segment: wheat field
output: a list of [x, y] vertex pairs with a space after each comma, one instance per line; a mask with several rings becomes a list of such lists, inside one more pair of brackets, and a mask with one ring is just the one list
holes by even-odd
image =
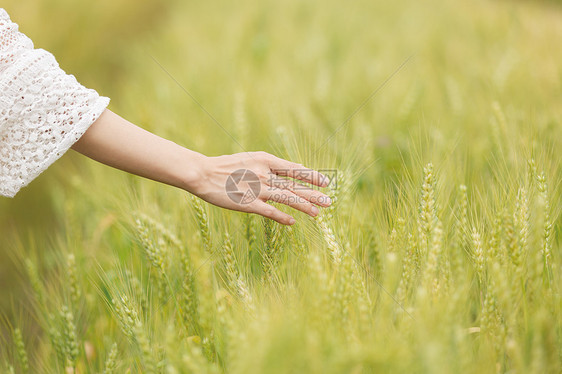
[[213, 2], [100, 0], [86, 4], [67, 0], [5, 0], [3, 6], [37, 46], [53, 52], [62, 67], [85, 85], [112, 99], [110, 109], [146, 129], [207, 155], [263, 150], [332, 173], [334, 183], [324, 190], [335, 202], [315, 219], [295, 212], [296, 224], [288, 228], [260, 217], [222, 210], [176, 189], [113, 170], [71, 152], [12, 200], [0, 200], [0, 373], [561, 373], [562, 367], [561, 149], [562, 145], [562, 8], [557, 2], [464, 0], [444, 1], [264, 1]]

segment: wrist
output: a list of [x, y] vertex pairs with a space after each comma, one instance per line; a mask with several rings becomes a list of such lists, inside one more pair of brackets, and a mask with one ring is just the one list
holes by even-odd
[[178, 170], [179, 187], [191, 193], [196, 193], [200, 188], [203, 183], [205, 172], [204, 174], [205, 167], [208, 157], [202, 154], [182, 147], [182, 151], [178, 163], [174, 166], [172, 166]]

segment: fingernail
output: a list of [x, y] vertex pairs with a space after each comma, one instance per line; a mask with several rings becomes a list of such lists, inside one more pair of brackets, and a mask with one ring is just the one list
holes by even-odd
[[289, 225], [292, 225], [296, 222], [294, 218], [290, 218], [289, 221]]
[[312, 206], [311, 210], [312, 216], [317, 216], [319, 212], [317, 207], [316, 206]]
[[326, 197], [326, 201], [327, 205], [331, 205], [332, 201], [330, 197]]

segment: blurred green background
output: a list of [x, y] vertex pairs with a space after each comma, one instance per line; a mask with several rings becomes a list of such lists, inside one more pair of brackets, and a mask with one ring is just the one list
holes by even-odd
[[[560, 156], [562, 99], [562, 9], [558, 2], [461, 0], [455, 1], [296, 1], [140, 1], [3, 0], [2, 5], [37, 46], [53, 53], [64, 70], [76, 76], [79, 82], [113, 99], [109, 108], [138, 125], [210, 156], [243, 150], [211, 120], [153, 60], [165, 67], [247, 150], [265, 150], [319, 168], [367, 167], [357, 190], [366, 196], [376, 189], [390, 191], [405, 174], [437, 155], [440, 160], [467, 166], [452, 177], [476, 184], [484, 196], [487, 188], [482, 182], [502, 169], [509, 170], [511, 163], [495, 163], [492, 152], [500, 137], [512, 151], [521, 146], [527, 154], [507, 153], [514, 165], [531, 156], [541, 159], [554, 178], [553, 190], [559, 191], [559, 162], [548, 155]], [[138, 191], [154, 183], [105, 168], [71, 151], [14, 199], [0, 199], [0, 314], [11, 314], [13, 301], [25, 298], [14, 248], [26, 248], [49, 267], [48, 252], [59, 245], [69, 225], [77, 228], [70, 240], [77, 240], [76, 232], [80, 232], [92, 257], [109, 251], [108, 229], [119, 230], [114, 218], [121, 209], [133, 209]], [[411, 55], [412, 59], [319, 153], [315, 152], [374, 89]], [[163, 195], [184, 203], [181, 193], [163, 185], [147, 204], [159, 204]], [[498, 102], [508, 119], [506, 128], [493, 129], [494, 104]], [[65, 214], [80, 204], [81, 216]]]

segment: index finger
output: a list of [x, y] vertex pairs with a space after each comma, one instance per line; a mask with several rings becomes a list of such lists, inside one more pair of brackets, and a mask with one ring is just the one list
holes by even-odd
[[289, 161], [273, 156], [269, 165], [272, 172], [280, 176], [285, 176], [306, 182], [307, 182], [320, 187], [325, 187], [329, 185], [329, 181], [328, 177], [321, 173], [312, 169], [304, 167], [303, 165]]

